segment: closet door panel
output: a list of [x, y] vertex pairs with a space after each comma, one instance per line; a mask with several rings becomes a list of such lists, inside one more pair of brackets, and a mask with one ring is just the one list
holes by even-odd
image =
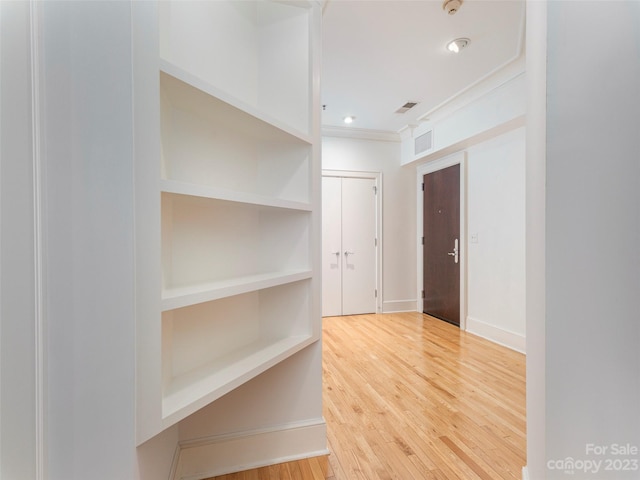
[[342, 315], [372, 313], [376, 312], [376, 252], [375, 239], [376, 225], [375, 180], [366, 178], [342, 178], [342, 185]]
[[322, 276], [322, 316], [336, 316], [342, 314], [342, 274], [341, 270], [342, 262], [341, 227], [341, 177], [322, 177], [322, 184]]

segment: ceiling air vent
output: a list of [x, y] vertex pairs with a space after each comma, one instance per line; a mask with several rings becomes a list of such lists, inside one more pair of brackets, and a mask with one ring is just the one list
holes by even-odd
[[397, 110], [396, 109], [395, 113], [402, 114], [406, 113], [409, 110], [414, 107], [419, 103], [417, 102], [407, 102], [401, 107]]
[[431, 130], [415, 138], [414, 143], [415, 155], [417, 155], [432, 149], [433, 147], [432, 138], [433, 130]]

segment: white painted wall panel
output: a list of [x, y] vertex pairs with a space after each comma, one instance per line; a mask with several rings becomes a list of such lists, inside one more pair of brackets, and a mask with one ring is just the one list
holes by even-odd
[[47, 270], [48, 371], [49, 377], [48, 419], [49, 479], [91, 478], [97, 480], [129, 479], [136, 477], [135, 424], [135, 374], [133, 165], [131, 18], [131, 5], [126, 2], [60, 2], [43, 2], [44, 83], [44, 137], [46, 144], [46, 185], [48, 259]]
[[434, 151], [436, 151], [465, 140], [504, 123], [523, 114], [525, 110], [525, 75], [521, 74], [460, 109], [451, 115], [438, 121], [434, 128]]
[[[546, 460], [573, 459], [640, 459], [638, 454], [614, 456], [610, 445], [628, 443], [640, 449], [640, 348], [640, 324], [638, 317], [640, 290], [640, 171], [640, 129], [638, 122], [640, 107], [640, 3], [633, 1], [615, 2], [548, 2], [547, 116], [546, 278]], [[588, 478], [617, 480], [638, 478], [638, 471], [603, 470]], [[588, 443], [609, 447], [607, 455], [596, 457], [585, 450]], [[547, 479], [567, 478], [562, 470], [547, 468]]]
[[34, 218], [34, 193], [32, 128], [30, 8], [28, 2], [0, 2], [0, 45], [1, 49], [0, 82], [1, 131], [0, 148], [0, 421], [0, 479], [36, 478], [37, 436], [35, 311], [36, 301], [36, 281], [34, 266]]
[[[523, 60], [519, 59], [487, 79], [475, 88], [470, 90], [432, 114], [429, 118], [415, 128], [402, 131], [402, 154], [401, 163], [405, 165], [419, 161], [428, 161], [436, 156], [442, 157], [488, 139], [524, 124], [524, 117], [526, 110], [526, 80]], [[425, 153], [415, 154], [415, 139], [431, 129], [433, 133], [433, 148]]]
[[525, 129], [521, 128], [469, 148], [467, 152], [468, 185], [467, 210], [468, 219], [467, 238], [468, 280], [468, 313], [470, 330], [474, 331], [474, 322], [480, 322], [501, 331], [525, 337], [525, 175]]

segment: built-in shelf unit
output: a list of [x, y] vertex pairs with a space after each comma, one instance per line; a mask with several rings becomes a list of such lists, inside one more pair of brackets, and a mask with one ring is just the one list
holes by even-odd
[[161, 279], [156, 319], [139, 320], [139, 368], [139, 401], [153, 404], [138, 422], [139, 441], [146, 440], [320, 338], [317, 268], [319, 157], [317, 118], [317, 64], [312, 17], [318, 10], [311, 2], [243, 1], [208, 2], [159, 1], [159, 59], [158, 63], [160, 147], [156, 166], [158, 215], [157, 236]]

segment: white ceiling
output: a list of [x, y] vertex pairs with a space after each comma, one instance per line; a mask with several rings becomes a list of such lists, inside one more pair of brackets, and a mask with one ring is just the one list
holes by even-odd
[[[327, 0], [324, 5], [323, 25], [322, 102], [326, 106], [322, 120], [323, 126], [346, 127], [342, 119], [348, 114], [357, 118], [349, 128], [397, 132], [407, 125], [418, 124], [417, 119], [493, 72], [517, 58], [521, 52], [524, 24], [524, 0], [465, 0], [456, 15], [448, 15], [442, 8], [442, 0]], [[448, 42], [459, 37], [471, 38], [471, 44], [456, 55], [444, 48]], [[420, 103], [405, 114], [393, 113], [408, 101]]]

